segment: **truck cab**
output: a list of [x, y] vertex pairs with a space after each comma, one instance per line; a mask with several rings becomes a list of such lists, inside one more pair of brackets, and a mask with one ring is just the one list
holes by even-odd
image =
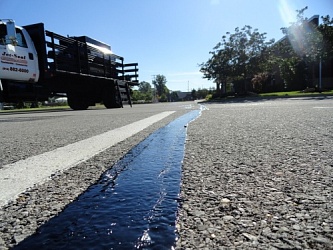
[[38, 81], [39, 76], [38, 59], [36, 50], [34, 45], [27, 31], [21, 27], [15, 26], [15, 23], [11, 20], [0, 20], [0, 80], [6, 80], [28, 82], [33, 83]]

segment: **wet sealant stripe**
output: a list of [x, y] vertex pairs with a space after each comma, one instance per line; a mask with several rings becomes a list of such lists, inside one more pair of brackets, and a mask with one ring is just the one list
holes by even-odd
[[174, 248], [177, 235], [175, 234], [182, 170], [181, 166], [184, 155], [187, 124], [198, 117], [200, 110], [193, 110], [179, 117], [163, 127], [157, 130], [130, 150], [122, 159], [108, 169], [96, 183], [91, 186], [73, 202], [68, 205], [63, 211], [38, 228], [35, 234], [27, 238], [14, 248], [15, 250], [28, 249], [65, 249], [70, 250], [83, 249], [135, 249], [148, 250], [152, 249], [167, 250]]
[[15, 163], [6, 165], [0, 170], [0, 207], [6, 204], [28, 188], [33, 186], [34, 184], [43, 182], [55, 172], [65, 170], [89, 159], [95, 155], [120, 142], [168, 116], [176, 111], [166, 111], [127, 125], [84, 140], [79, 141], [57, 149], [19, 161]]

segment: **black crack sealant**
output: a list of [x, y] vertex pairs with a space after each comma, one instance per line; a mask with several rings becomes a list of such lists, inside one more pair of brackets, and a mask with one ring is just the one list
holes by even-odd
[[103, 174], [100, 180], [70, 204], [58, 215], [39, 228], [36, 233], [20, 243], [13, 249], [138, 249], [173, 249], [176, 239], [176, 225], [181, 176], [181, 168], [183, 159], [187, 124], [199, 116], [200, 110], [194, 110], [178, 118], [164, 127], [156, 131], [127, 153], [125, 157]]

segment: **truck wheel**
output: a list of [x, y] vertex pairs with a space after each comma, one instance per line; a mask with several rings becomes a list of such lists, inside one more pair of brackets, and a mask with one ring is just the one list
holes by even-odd
[[116, 95], [115, 96], [115, 91], [113, 91], [107, 90], [109, 91], [105, 91], [103, 97], [103, 102], [104, 106], [108, 109], [115, 108], [120, 108], [121, 106], [121, 104], [118, 99]]
[[115, 108], [120, 108], [121, 106], [119, 103], [110, 101], [108, 100], [104, 100], [103, 102], [105, 107], [108, 109]]
[[84, 110], [88, 109], [89, 105], [88, 100], [84, 95], [82, 95], [75, 93], [68, 93], [67, 96], [68, 101], [68, 105], [69, 105], [71, 109], [76, 110]]

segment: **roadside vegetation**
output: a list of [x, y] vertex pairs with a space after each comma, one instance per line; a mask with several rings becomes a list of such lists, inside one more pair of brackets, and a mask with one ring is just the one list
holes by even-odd
[[[294, 95], [298, 95], [297, 91], [303, 91], [302, 95], [309, 89], [313, 89], [318, 92], [333, 89], [333, 75], [331, 69], [333, 61], [333, 19], [329, 15], [321, 16], [321, 23], [316, 16], [309, 19], [304, 16], [307, 7], [297, 11], [296, 22], [292, 23], [290, 27], [282, 27], [281, 32], [286, 36], [275, 43], [275, 39], [267, 40], [266, 33], [262, 33], [246, 24], [243, 28], [236, 27], [234, 32], [227, 32], [217, 44], [209, 53], [211, 57], [205, 62], [199, 65], [204, 78], [214, 81], [216, 85], [216, 92], [212, 98], [217, 98], [229, 95], [243, 96], [253, 92], [258, 94], [272, 92], [283, 92], [296, 91]], [[325, 78], [325, 84], [321, 82]]]
[[319, 96], [333, 96], [333, 90], [324, 91], [320, 92], [314, 90], [312, 91], [297, 91], [281, 92], [277, 92], [265, 93], [259, 94], [259, 96], [264, 97], [296, 97]]
[[288, 91], [280, 92], [260, 93], [248, 92], [247, 95], [239, 96], [231, 95], [221, 96], [217, 97], [216, 95], [209, 95], [204, 99], [208, 102], [223, 102], [233, 100], [245, 100], [249, 99], [253, 100], [255, 99], [270, 98], [283, 98], [304, 97], [320, 97], [333, 96], [333, 90], [327, 90], [329, 91], [324, 91], [320, 92], [316, 91], [312, 92], [302, 91]]
[[[333, 62], [333, 19], [328, 15], [320, 17], [321, 21], [305, 17], [306, 7], [300, 10], [296, 10], [296, 22], [291, 23], [290, 27], [282, 27], [281, 30], [284, 37], [277, 42], [273, 39], [267, 40], [266, 33], [262, 33], [248, 25], [241, 28], [237, 27], [233, 32], [227, 32], [209, 53], [211, 57], [206, 62], [199, 64], [200, 70], [203, 74], [203, 78], [214, 81], [216, 85], [215, 89], [206, 89], [192, 90], [190, 96], [191, 100], [200, 99], [208, 100], [238, 97], [288, 97], [305, 96], [332, 95], [333, 83], [333, 76], [331, 69]], [[166, 78], [162, 75], [157, 75], [153, 80], [153, 87], [147, 82], [141, 82], [139, 88], [133, 91], [133, 100], [137, 103], [177, 101], [182, 101], [177, 92], [169, 90], [166, 86]], [[322, 79], [326, 80], [323, 84]]]
[[166, 77], [163, 75], [159, 74], [155, 76], [152, 82], [154, 89], [149, 82], [144, 81], [139, 83], [138, 89], [133, 90], [132, 93], [132, 99], [134, 103], [145, 103], [162, 102], [166, 102], [170, 100], [172, 93], [168, 88], [166, 85], [167, 81]]

